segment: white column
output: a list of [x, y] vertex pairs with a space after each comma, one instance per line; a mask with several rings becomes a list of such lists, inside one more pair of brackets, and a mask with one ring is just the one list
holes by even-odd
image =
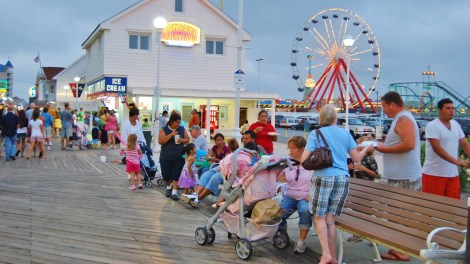
[[210, 113], [211, 101], [212, 100], [208, 99], [206, 101], [206, 139], [209, 144], [210, 142]]
[[[237, 40], [238, 38], [237, 49], [237, 70], [241, 70], [241, 61], [242, 57], [241, 53], [242, 49], [243, 25], [243, 0], [239, 0], [238, 13], [238, 35]], [[239, 140], [241, 139], [240, 128], [240, 89], [239, 85], [237, 85], [236, 90], [236, 99], [235, 120], [235, 124], [234, 131], [232, 137], [237, 138]]]
[[272, 99], [271, 102], [271, 124], [274, 128], [275, 126], [275, 109], [276, 103], [275, 99]]

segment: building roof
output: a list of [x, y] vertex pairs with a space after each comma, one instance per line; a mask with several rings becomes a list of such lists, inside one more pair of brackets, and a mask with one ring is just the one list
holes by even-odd
[[5, 66], [7, 68], [14, 68], [10, 60], [9, 59]]
[[[112, 22], [129, 13], [152, 0], [142, 0], [138, 2], [100, 23], [87, 38], [82, 44], [82, 48], [85, 49], [94, 42], [95, 39], [101, 35], [103, 31], [111, 29], [111, 24]], [[238, 28], [238, 24], [229, 16], [221, 10], [208, 0], [198, 0], [200, 1], [231, 24], [233, 27]], [[247, 40], [249, 41], [254, 37], [245, 30], [243, 30], [243, 40]]]
[[43, 71], [45, 75], [46, 80], [51, 80], [59, 73], [65, 69], [62, 67], [43, 67]]

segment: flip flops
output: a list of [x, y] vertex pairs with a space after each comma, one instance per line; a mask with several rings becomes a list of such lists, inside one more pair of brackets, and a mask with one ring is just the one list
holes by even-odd
[[403, 261], [410, 261], [410, 257], [408, 256], [393, 250], [388, 250], [388, 252], [387, 253], [383, 253], [381, 254], [381, 258], [388, 260]]

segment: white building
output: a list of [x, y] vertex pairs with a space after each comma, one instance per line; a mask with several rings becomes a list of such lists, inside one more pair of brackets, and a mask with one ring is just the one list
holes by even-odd
[[[81, 46], [86, 50], [84, 72], [82, 67], [68, 68], [62, 75], [70, 77], [77, 75], [82, 76], [87, 88], [87, 96], [90, 101], [105, 97], [110, 109], [121, 109], [125, 118], [126, 107], [119, 103], [118, 97], [123, 95], [123, 91], [132, 96], [145, 117], [152, 113], [152, 101], [157, 81], [157, 67], [158, 33], [152, 23], [157, 16], [164, 16], [169, 23], [163, 31], [160, 54], [160, 79], [161, 95], [158, 112], [176, 109], [182, 112], [183, 120], [188, 121], [191, 109], [195, 108], [203, 114], [207, 105], [219, 111], [211, 113], [211, 120], [218, 129], [230, 134], [235, 125], [235, 102], [234, 73], [237, 69], [237, 24], [228, 16], [207, 0], [142, 0], [99, 24]], [[274, 100], [279, 94], [269, 94], [258, 92], [249, 92], [242, 88], [241, 99], [240, 120], [257, 121], [257, 101]], [[242, 69], [245, 69], [245, 46], [253, 37], [247, 32], [243, 32]], [[176, 42], [183, 39], [192, 42]], [[69, 81], [63, 81], [58, 86]]]

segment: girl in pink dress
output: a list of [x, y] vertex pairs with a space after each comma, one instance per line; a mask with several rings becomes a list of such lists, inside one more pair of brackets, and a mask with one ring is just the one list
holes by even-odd
[[142, 156], [142, 152], [140, 148], [139, 144], [137, 144], [137, 138], [136, 134], [129, 134], [127, 141], [127, 146], [120, 151], [121, 156], [126, 154], [126, 172], [129, 174], [131, 183], [128, 189], [134, 190], [136, 189], [135, 184], [135, 176], [137, 176], [138, 182], [138, 188], [142, 190], [142, 182], [140, 174], [140, 159]]
[[114, 149], [116, 140], [115, 133], [116, 135], [117, 125], [117, 119], [115, 115], [113, 110], [109, 110], [109, 115], [107, 119], [106, 128], [108, 139], [108, 146], [112, 146], [109, 148]]
[[196, 187], [197, 182], [195, 173], [196, 171], [195, 163], [194, 162], [196, 158], [196, 149], [194, 143], [190, 143], [185, 146], [185, 151], [186, 155], [185, 164], [182, 170], [178, 181], [178, 185], [180, 188], [184, 188], [183, 193], [185, 194], [192, 193], [194, 190], [195, 185]]

